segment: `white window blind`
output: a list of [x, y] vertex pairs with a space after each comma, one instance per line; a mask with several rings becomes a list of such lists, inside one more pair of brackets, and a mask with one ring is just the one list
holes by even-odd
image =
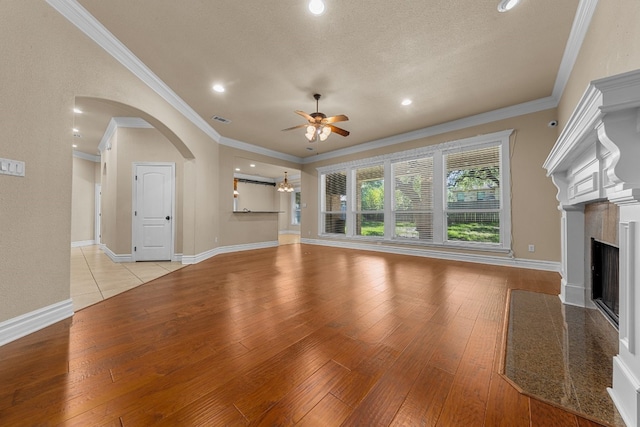
[[384, 206], [385, 202], [384, 185], [384, 165], [376, 165], [355, 169], [356, 200], [355, 207], [355, 234], [361, 236], [384, 236]]
[[429, 242], [433, 240], [433, 157], [426, 157], [392, 163], [392, 173], [394, 185], [393, 209], [394, 227], [394, 237], [401, 239], [411, 239]]
[[500, 243], [501, 176], [500, 159], [500, 146], [493, 146], [479, 149], [472, 149], [445, 154], [446, 174], [446, 200], [447, 240], [486, 243]]
[[460, 247], [505, 252], [510, 250], [511, 238], [510, 205], [509, 140], [512, 130], [498, 132], [395, 153], [318, 168], [321, 177], [319, 190], [321, 205], [319, 220], [319, 234], [342, 234], [347, 238], [417, 245]]
[[324, 233], [335, 234], [345, 234], [346, 225], [347, 183], [347, 175], [346, 171], [323, 174], [324, 199], [322, 204], [323, 208], [322, 214], [324, 227]]

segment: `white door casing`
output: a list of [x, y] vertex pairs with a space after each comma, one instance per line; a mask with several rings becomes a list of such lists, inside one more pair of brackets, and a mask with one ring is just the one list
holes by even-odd
[[101, 244], [101, 184], [95, 184], [95, 210], [94, 233], [94, 240], [95, 244]]
[[132, 261], [150, 261], [171, 260], [173, 255], [175, 180], [175, 163], [133, 163], [133, 194], [132, 243]]

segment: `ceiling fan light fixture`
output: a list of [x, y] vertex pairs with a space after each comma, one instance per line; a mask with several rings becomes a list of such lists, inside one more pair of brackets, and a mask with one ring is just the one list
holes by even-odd
[[317, 16], [323, 14], [325, 7], [324, 2], [321, 0], [311, 0], [308, 7], [312, 14], [316, 15]]
[[520, 1], [521, 0], [501, 0], [498, 6], [498, 11], [501, 12], [506, 12], [514, 8]]

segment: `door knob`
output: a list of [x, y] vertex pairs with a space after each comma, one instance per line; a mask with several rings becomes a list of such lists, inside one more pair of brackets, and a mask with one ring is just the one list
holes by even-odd
[[169, 220], [172, 218], [170, 216], [165, 216], [167, 217], [164, 219]]

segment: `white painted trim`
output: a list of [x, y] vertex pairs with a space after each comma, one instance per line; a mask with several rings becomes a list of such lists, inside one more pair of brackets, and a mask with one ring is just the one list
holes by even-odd
[[32, 333], [65, 319], [74, 315], [72, 300], [67, 299], [13, 318], [0, 323], [0, 346], [4, 345]]
[[299, 235], [301, 234], [300, 231], [292, 230], [279, 230], [278, 233], [280, 235]]
[[132, 255], [130, 254], [116, 254], [112, 251], [105, 245], [102, 245], [101, 248], [103, 251], [113, 262], [118, 263], [129, 262], [133, 262]]
[[112, 120], [114, 120], [118, 128], [143, 128], [148, 129], [155, 127], [144, 120], [144, 119], [136, 117], [113, 117]]
[[278, 241], [269, 241], [267, 242], [262, 242], [246, 244], [219, 247], [201, 253], [196, 255], [182, 255], [182, 264], [196, 264], [210, 258], [223, 253], [228, 253], [259, 249], [275, 247], [279, 245]]
[[182, 257], [184, 256], [180, 253], [174, 253], [171, 260], [173, 262], [182, 262]]
[[621, 355], [613, 356], [613, 387], [607, 389], [608, 392], [626, 425], [630, 427], [636, 427], [640, 426], [640, 383], [631, 370], [620, 356]]
[[86, 240], [84, 241], [79, 241], [71, 242], [71, 247], [73, 248], [89, 246], [97, 244], [95, 240]]
[[227, 137], [221, 136], [218, 142], [219, 144], [246, 151], [254, 153], [268, 156], [291, 162], [299, 163], [303, 163], [303, 158], [280, 152], [233, 139]]
[[98, 245], [101, 241], [101, 210], [102, 206], [101, 195], [101, 184], [96, 183], [94, 187], [94, 242]]
[[598, 0], [580, 0], [572, 26], [571, 30], [560, 65], [552, 93], [552, 97], [559, 102], [561, 98], [574, 66], [586, 35], [592, 18], [595, 12], [597, 6]]
[[199, 115], [140, 60], [122, 43], [83, 7], [75, 0], [47, 0], [47, 3], [55, 9], [102, 48], [170, 104], [207, 135], [217, 142], [220, 140], [220, 135]]
[[442, 251], [429, 249], [423, 249], [403, 247], [388, 245], [377, 245], [366, 244], [343, 240], [338, 241], [334, 240], [326, 240], [302, 238], [300, 243], [351, 249], [364, 250], [402, 255], [415, 256], [455, 261], [459, 261], [491, 265], [522, 268], [556, 272], [560, 272], [560, 263], [549, 261], [542, 261], [505, 257], [469, 254], [463, 253]]
[[110, 150], [111, 148], [109, 141], [113, 136], [117, 129], [117, 123], [114, 118], [111, 118], [98, 146], [98, 150], [102, 153], [106, 150]]
[[306, 164], [349, 155], [411, 141], [438, 135], [467, 128], [523, 115], [551, 109], [557, 107], [557, 100], [551, 97], [540, 99], [460, 119], [406, 133], [393, 136], [322, 154], [315, 155], [302, 159], [301, 163]]
[[365, 143], [328, 153], [301, 158], [222, 136], [216, 131], [182, 99], [174, 92], [122, 43], [85, 9], [75, 0], [46, 0], [49, 4], [81, 31], [93, 40], [101, 47], [210, 137], [220, 144], [288, 161], [305, 164], [338, 157], [436, 135], [557, 107], [559, 97], [563, 92], [597, 4], [597, 0], [580, 0], [574, 21], [553, 90], [553, 96], [543, 98], [464, 118], [391, 137]]
[[117, 129], [118, 128], [155, 128], [150, 124], [141, 118], [135, 117], [112, 117], [101, 139], [98, 149], [102, 153], [106, 148], [107, 150], [111, 148], [108, 143]]
[[73, 157], [74, 157], [78, 158], [97, 163], [101, 163], [101, 156], [99, 155], [93, 155], [78, 151], [74, 149], [72, 153], [73, 153]]

